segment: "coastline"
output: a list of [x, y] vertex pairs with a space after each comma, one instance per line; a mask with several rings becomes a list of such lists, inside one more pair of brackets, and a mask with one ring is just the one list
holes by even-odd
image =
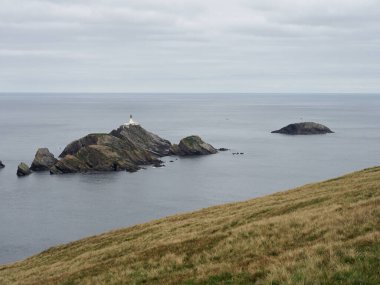
[[[366, 243], [366, 248], [378, 245], [379, 229], [377, 228], [379, 215], [380, 189], [380, 167], [373, 167], [318, 183], [309, 184], [289, 190], [246, 201], [216, 206], [189, 213], [179, 214], [123, 229], [119, 229], [49, 249], [39, 254], [15, 263], [0, 266], [0, 281], [10, 284], [27, 284], [31, 283], [58, 284], [69, 281], [83, 283], [98, 280], [103, 284], [106, 278], [111, 278], [109, 284], [116, 284], [121, 277], [128, 281], [144, 280], [155, 283], [159, 280], [163, 282], [169, 281], [173, 284], [193, 280], [193, 284], [218, 276], [223, 279], [247, 280], [253, 276], [259, 280], [278, 279], [283, 282], [287, 277], [281, 275], [281, 260], [294, 260], [296, 267], [292, 266], [288, 274], [292, 275], [300, 264], [293, 258], [307, 249], [308, 260], [318, 258], [317, 252], [329, 249], [334, 251], [334, 260], [329, 260], [323, 269], [327, 275], [323, 278], [333, 278], [332, 265], [339, 261], [336, 255], [343, 250], [352, 255], [356, 247]], [[308, 262], [309, 270], [304, 278], [322, 278], [316, 270], [318, 262], [314, 264]], [[267, 259], [278, 264], [275, 271], [267, 262], [256, 264], [257, 259], [262, 261]], [[354, 263], [344, 264], [356, 272], [358, 264]], [[375, 278], [370, 273], [365, 271], [360, 278]], [[74, 271], [69, 270], [74, 264], [78, 265]], [[15, 276], [26, 276], [24, 280], [15, 278]], [[167, 279], [169, 271], [173, 279]], [[58, 269], [55, 264], [60, 264]]]

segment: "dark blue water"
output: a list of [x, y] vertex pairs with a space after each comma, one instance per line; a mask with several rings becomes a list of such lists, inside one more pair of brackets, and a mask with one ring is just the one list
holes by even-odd
[[[294, 95], [288, 94], [169, 94], [0, 94], [0, 159], [7, 165], [0, 172], [0, 263], [10, 262], [33, 254], [52, 246], [119, 227], [123, 227], [180, 212], [193, 210], [212, 205], [253, 198], [307, 183], [329, 178], [363, 168], [380, 164], [380, 96], [373, 95], [317, 94]], [[33, 175], [23, 178], [16, 178], [16, 169], [19, 162], [24, 161], [30, 164], [38, 147], [47, 147], [57, 156], [70, 141], [92, 132], [108, 132], [128, 120], [130, 113], [143, 127], [173, 142], [178, 142], [182, 137], [192, 134], [197, 134], [216, 147], [227, 147], [246, 154], [236, 157], [227, 151], [216, 155], [189, 159], [182, 158], [170, 163], [167, 157], [166, 168], [150, 168], [133, 174], [124, 172], [99, 174], [51, 176], [47, 173]], [[285, 136], [269, 132], [297, 121], [313, 121], [325, 124], [337, 133], [318, 136]]]

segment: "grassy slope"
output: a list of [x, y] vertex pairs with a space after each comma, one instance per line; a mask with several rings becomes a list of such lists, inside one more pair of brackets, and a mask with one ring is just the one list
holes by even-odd
[[304, 186], [293, 190], [243, 202], [213, 207], [187, 214], [182, 214], [111, 232], [53, 248], [20, 262], [0, 267], [0, 284], [143, 284], [337, 284], [380, 284], [380, 167], [368, 169], [324, 182]]

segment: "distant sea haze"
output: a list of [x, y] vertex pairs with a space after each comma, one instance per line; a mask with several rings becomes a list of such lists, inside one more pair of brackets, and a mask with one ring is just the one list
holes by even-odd
[[[0, 263], [11, 262], [28, 256], [55, 245], [120, 227], [124, 227], [180, 212], [188, 211], [223, 203], [248, 199], [287, 189], [292, 187], [333, 177], [362, 168], [379, 165], [380, 157], [380, 95], [358, 94], [140, 94], [11, 94], [1, 93], [0, 98], [0, 158], [7, 167], [0, 170]], [[41, 173], [22, 178], [16, 176], [17, 165], [22, 161], [30, 164], [38, 147], [48, 147], [57, 157], [68, 143], [89, 133], [109, 132], [129, 120], [129, 114], [146, 129], [175, 143], [185, 136], [195, 133], [216, 147], [228, 147], [230, 151], [204, 157], [182, 158], [169, 163], [170, 158], [165, 156], [166, 168], [150, 168], [134, 173], [121, 172], [111, 173], [62, 175], [52, 175]], [[336, 133], [323, 135], [305, 136], [289, 136], [270, 133], [288, 124], [303, 121], [311, 121], [324, 124]], [[232, 155], [236, 151], [244, 155]]]

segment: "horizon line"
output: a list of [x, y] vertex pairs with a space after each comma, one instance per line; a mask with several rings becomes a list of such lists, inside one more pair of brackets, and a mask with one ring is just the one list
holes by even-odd
[[380, 91], [378, 92], [356, 92], [358, 91], [352, 92], [318, 92], [314, 91], [308, 92], [309, 91], [300, 92], [302, 91], [292, 92], [288, 91], [282, 92], [235, 92], [231, 91], [227, 92], [185, 92], [181, 91], [177, 92], [165, 92], [161, 91], [157, 92], [152, 91], [150, 92], [117, 91], [0, 91], [0, 95], [9, 94], [37, 94], [41, 95], [50, 94], [58, 94], [56, 95], [63, 94], [140, 94], [145, 95], [154, 94], [158, 94], [162, 95], [163, 94], [168, 95], [172, 94], [174, 95], [179, 94], [200, 95], [207, 94], [211, 94], [215, 95], [219, 94], [223, 95], [223, 94], [227, 95], [232, 94], [248, 94], [246, 95], [255, 94], [271, 94], [276, 95], [274, 94], [299, 95], [313, 95], [319, 94], [324, 95], [335, 94], [358, 95], [356, 94], [375, 95], [380, 95]]

